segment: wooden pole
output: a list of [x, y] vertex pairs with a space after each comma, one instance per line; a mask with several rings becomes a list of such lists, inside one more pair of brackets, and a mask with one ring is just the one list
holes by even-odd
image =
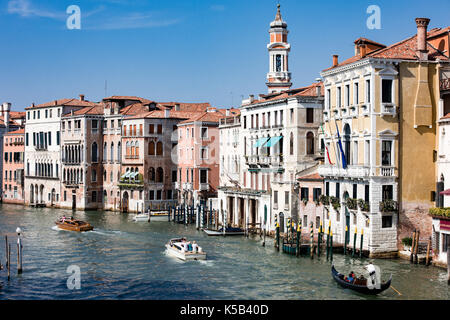
[[5, 236], [5, 240], [6, 252], [5, 250], [6, 254], [6, 263], [5, 267], [8, 268], [9, 263], [8, 252], [8, 240], [6, 234]]
[[359, 254], [360, 258], [362, 258], [363, 246], [363, 244], [364, 230], [362, 227], [361, 232], [361, 237], [360, 246], [360, 250]]
[[331, 230], [330, 232], [330, 260], [332, 263], [333, 259], [333, 234]]
[[320, 253], [321, 237], [322, 223], [321, 221], [318, 232], [317, 253], [318, 257], [320, 257]]
[[357, 231], [357, 227], [355, 227], [354, 239], [352, 240], [354, 240], [352, 253], [352, 257], [354, 257], [356, 249], [356, 245]]
[[310, 255], [311, 259], [313, 259], [314, 253], [314, 234], [313, 225], [311, 221], [310, 230]]
[[447, 267], [447, 277], [448, 285], [450, 285], [450, 236], [447, 235]]
[[10, 268], [11, 262], [10, 264], [11, 259], [10, 261], [11, 249], [11, 244], [8, 244], [8, 282], [10, 279]]
[[418, 251], [420, 235], [420, 230], [418, 230], [416, 236], [416, 242], [414, 258], [415, 261], [414, 261], [416, 265], [418, 262]]
[[415, 243], [416, 233], [416, 229], [414, 229], [412, 237], [412, 242], [410, 258], [410, 263], [413, 263], [414, 261], [414, 253]]
[[344, 248], [344, 255], [346, 255], [347, 246], [348, 236], [348, 226], [346, 225], [345, 229], [345, 233]]
[[329, 220], [329, 226], [327, 232], [327, 240], [326, 244], [327, 254], [327, 262], [329, 259], [329, 246], [330, 238], [331, 224], [331, 220]]
[[278, 252], [280, 248], [279, 239], [280, 241], [280, 236], [279, 225], [278, 221], [275, 222], [276, 226], [276, 241], [275, 245], [277, 249]]
[[21, 274], [22, 272], [22, 244], [20, 236], [19, 236], [17, 245], [18, 251], [18, 269], [18, 274]]
[[429, 257], [431, 246], [431, 236], [428, 241], [427, 248], [426, 261], [425, 265], [428, 266], [429, 264]]

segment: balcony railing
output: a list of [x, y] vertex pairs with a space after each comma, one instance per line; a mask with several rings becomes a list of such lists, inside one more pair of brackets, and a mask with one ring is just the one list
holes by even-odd
[[395, 175], [395, 167], [381, 166], [383, 167], [379, 167], [379, 175], [386, 177], [396, 176]]
[[35, 150], [38, 151], [47, 151], [48, 149], [48, 147], [46, 146], [35, 146]]
[[371, 107], [371, 104], [369, 103], [365, 103], [361, 105], [361, 113], [364, 117], [365, 116], [370, 114]]
[[444, 79], [440, 80], [440, 89], [443, 90], [450, 90], [450, 79], [448, 78], [446, 79]]
[[394, 104], [390, 103], [382, 103], [381, 106], [381, 115], [390, 115], [394, 116], [396, 113], [396, 106]]
[[183, 190], [190, 191], [194, 190], [193, 189], [193, 187], [192, 183], [183, 183]]
[[358, 115], [358, 106], [356, 105], [354, 105], [350, 107], [350, 116], [355, 117], [359, 116]]
[[207, 183], [200, 183], [200, 191], [208, 191], [209, 189], [209, 184]]
[[345, 169], [338, 167], [334, 165], [323, 165], [321, 166], [320, 166], [318, 171], [321, 176], [334, 176], [351, 177], [355, 178], [362, 177], [366, 177], [370, 175], [370, 168], [367, 166], [354, 165], [350, 165]]

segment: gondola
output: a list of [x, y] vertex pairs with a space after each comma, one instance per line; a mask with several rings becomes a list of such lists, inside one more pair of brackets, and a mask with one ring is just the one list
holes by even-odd
[[358, 292], [363, 294], [374, 295], [378, 294], [384, 291], [390, 287], [392, 279], [392, 274], [390, 277], [388, 281], [381, 284], [380, 290], [375, 288], [373, 289], [368, 288], [365, 282], [361, 280], [358, 279], [356, 284], [354, 283], [350, 283], [344, 280], [344, 275], [339, 273], [334, 267], [334, 264], [332, 267], [332, 275], [335, 281], [341, 286]]

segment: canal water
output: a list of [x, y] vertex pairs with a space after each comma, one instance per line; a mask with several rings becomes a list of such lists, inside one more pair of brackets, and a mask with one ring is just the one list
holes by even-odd
[[[5, 265], [5, 250], [4, 235], [7, 234], [12, 246], [11, 278], [8, 282], [6, 270], [0, 271], [0, 299], [251, 299], [301, 300], [310, 299], [450, 299], [450, 293], [446, 278], [446, 270], [415, 265], [403, 260], [374, 260], [374, 264], [380, 266], [384, 279], [393, 274], [393, 286], [401, 295], [390, 289], [375, 297], [368, 297], [339, 287], [331, 277], [330, 264], [324, 256], [312, 260], [307, 257], [297, 258], [274, 250], [273, 239], [268, 238], [264, 248], [259, 236], [254, 238], [236, 237], [209, 237], [194, 226], [186, 226], [165, 222], [132, 222], [132, 215], [98, 211], [72, 213], [72, 211], [55, 209], [39, 209], [3, 204], [0, 208], [0, 261]], [[166, 254], [164, 245], [171, 237], [186, 236], [190, 240], [196, 240], [207, 253], [208, 261], [183, 262]], [[79, 233], [58, 230], [54, 226], [54, 221], [63, 214], [90, 222], [95, 228], [93, 232]], [[339, 271], [361, 273], [368, 260], [353, 259], [339, 254], [334, 254], [334, 264]], [[16, 267], [17, 254], [15, 229], [20, 226], [23, 231], [23, 274], [17, 276]], [[67, 281], [71, 274], [67, 273], [68, 266], [79, 266], [81, 273], [81, 288], [77, 290], [68, 290]]]

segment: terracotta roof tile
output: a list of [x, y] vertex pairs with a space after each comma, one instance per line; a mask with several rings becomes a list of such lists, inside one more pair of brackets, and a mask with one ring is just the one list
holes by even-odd
[[56, 106], [74, 106], [85, 107], [94, 106], [97, 104], [86, 100], [72, 99], [60, 99], [58, 100], [54, 100], [54, 101], [41, 104], [32, 106], [25, 108], [25, 110], [29, 110], [30, 109], [47, 107]]
[[[104, 114], [104, 110], [103, 106], [99, 105], [94, 105], [96, 106], [91, 106], [80, 109], [73, 112], [73, 117], [74, 116], [85, 115], [102, 115]], [[72, 116], [72, 114], [70, 112], [69, 114], [65, 114], [64, 117], [68, 117]]]

